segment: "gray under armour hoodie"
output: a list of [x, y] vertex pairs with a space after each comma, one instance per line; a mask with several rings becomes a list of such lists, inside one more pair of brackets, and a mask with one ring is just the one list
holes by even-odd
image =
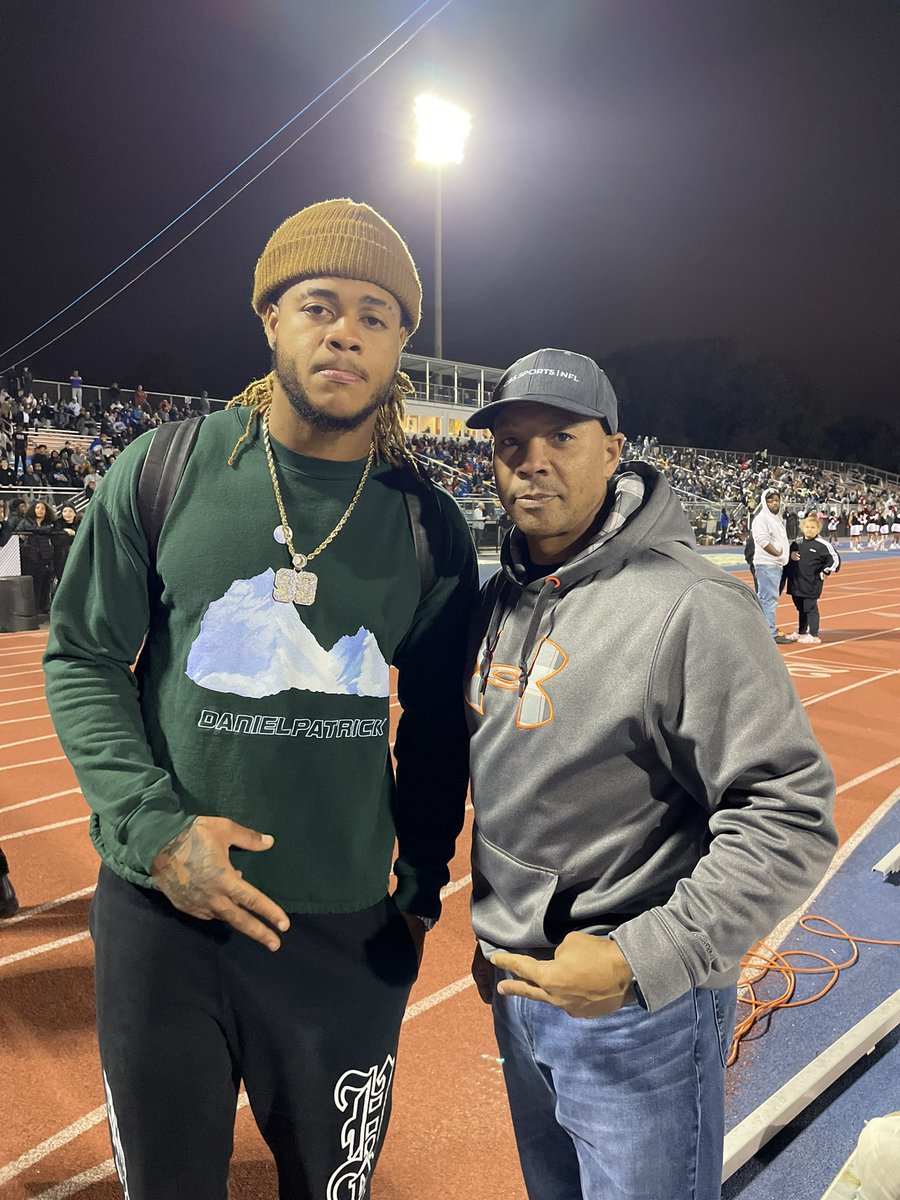
[[616, 499], [592, 544], [546, 579], [527, 582], [523, 536], [513, 529], [503, 546], [500, 572], [484, 587], [473, 633], [468, 699], [474, 827], [472, 922], [486, 954], [500, 947], [546, 958], [572, 929], [613, 937], [627, 958], [650, 1010], [660, 1009], [694, 986], [719, 987], [736, 981], [743, 953], [805, 899], [825, 872], [838, 841], [832, 818], [834, 779], [752, 591], [698, 554], [682, 507], [661, 475], [646, 464], [634, 463], [612, 481]]

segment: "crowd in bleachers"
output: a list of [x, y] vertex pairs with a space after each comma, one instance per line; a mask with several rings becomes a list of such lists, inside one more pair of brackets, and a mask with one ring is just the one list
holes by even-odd
[[167, 421], [177, 421], [198, 412], [210, 412], [207, 394], [180, 404], [173, 398], [148, 394], [141, 385], [126, 393], [116, 382], [111, 387], [85, 392], [77, 369], [69, 380], [69, 394], [53, 400], [45, 389], [38, 394], [28, 367], [9, 374], [0, 386], [0, 493], [9, 502], [17, 494], [32, 500], [38, 496], [50, 500], [66, 494], [81, 508], [120, 451], [138, 435]]
[[407, 438], [408, 446], [424, 467], [428, 475], [443, 486], [458, 499], [494, 493], [490, 442], [473, 437], [453, 438], [441, 438], [428, 435], [410, 434]]
[[[179, 402], [177, 398], [147, 394], [141, 385], [126, 393], [117, 384], [85, 394], [79, 372], [74, 370], [66, 394], [53, 401], [45, 390], [38, 396], [29, 367], [10, 374], [0, 387], [0, 495], [8, 502], [20, 499], [71, 500], [80, 511], [121, 449], [138, 435], [163, 423], [211, 410], [207, 395]], [[765, 487], [777, 487], [782, 494], [785, 513], [800, 515], [812, 511], [837, 516], [841, 534], [848, 532], [850, 514], [859, 509], [882, 513], [899, 506], [896, 493], [883, 481], [865, 477], [849, 468], [839, 472], [804, 460], [771, 462], [765, 449], [751, 454], [662, 446], [649, 434], [626, 441], [622, 460], [640, 459], [658, 468], [678, 493], [703, 539], [741, 541], [749, 516]], [[465, 436], [458, 438], [409, 433], [408, 444], [428, 474], [460, 500], [495, 496], [492, 480], [490, 442], [482, 437]]]

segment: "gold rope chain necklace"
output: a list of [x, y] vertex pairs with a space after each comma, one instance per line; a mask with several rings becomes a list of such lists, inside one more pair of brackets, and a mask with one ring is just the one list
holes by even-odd
[[308, 556], [296, 551], [292, 541], [293, 534], [288, 522], [279, 486], [268, 430], [268, 420], [265, 416], [262, 420], [263, 442], [286, 546], [294, 568], [281, 568], [276, 572], [273, 593], [274, 601], [310, 606], [315, 602], [318, 583], [317, 575], [305, 570], [308, 563], [322, 552], [341, 532], [358, 503], [374, 460], [375, 446], [371, 445], [361, 478], [348, 507], [332, 531]]

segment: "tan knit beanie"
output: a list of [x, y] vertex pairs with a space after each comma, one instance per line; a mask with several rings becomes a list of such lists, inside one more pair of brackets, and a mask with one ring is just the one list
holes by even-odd
[[404, 309], [404, 323], [411, 321], [410, 335], [418, 327], [421, 316], [422, 287], [415, 265], [407, 246], [395, 229], [369, 206], [345, 198], [327, 200], [307, 207], [288, 219], [273, 233], [256, 265], [252, 305], [262, 318], [267, 305], [286, 284], [308, 278], [328, 276], [372, 282], [393, 295]]

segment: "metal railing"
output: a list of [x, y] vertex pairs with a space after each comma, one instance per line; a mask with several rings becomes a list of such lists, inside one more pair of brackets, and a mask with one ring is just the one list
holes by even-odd
[[[416, 415], [415, 403], [438, 404], [468, 409], [481, 406], [489, 400], [490, 391], [503, 375], [502, 369], [404, 353], [401, 358], [401, 366], [410, 376], [416, 388], [415, 397], [408, 402], [410, 413]], [[759, 451], [729, 450], [660, 444], [650, 447], [650, 454], [667, 457], [687, 454], [710, 461], [736, 465], [756, 461], [773, 467], [786, 465], [836, 474], [843, 480], [850, 478], [861, 486], [900, 489], [900, 474], [866, 464], [834, 460], [823, 460], [768, 454], [762, 459]], [[200, 398], [195, 394], [146, 392], [147, 399], [154, 412], [164, 401], [182, 411], [195, 411]], [[39, 400], [44, 392], [53, 404], [72, 400], [69, 382], [35, 379], [32, 390]], [[111, 387], [82, 384], [82, 403], [94, 408], [108, 408], [111, 401]], [[134, 402], [134, 389], [120, 389], [119, 400], [126, 407]], [[224, 407], [226, 400], [206, 396], [212, 411]], [[642, 440], [629, 440], [639, 458], [642, 452]], [[867, 478], [878, 482], [865, 484]]]

